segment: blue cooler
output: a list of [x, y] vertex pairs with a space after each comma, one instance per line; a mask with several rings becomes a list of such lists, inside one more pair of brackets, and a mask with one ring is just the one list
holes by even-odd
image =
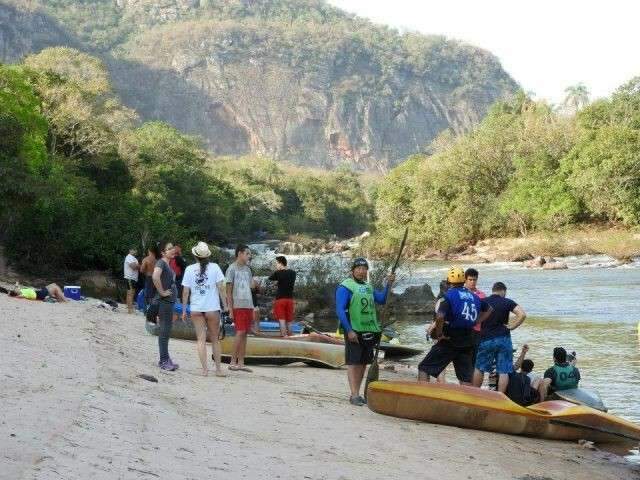
[[79, 286], [64, 286], [64, 296], [67, 298], [74, 300], [80, 300], [81, 298], [81, 287]]

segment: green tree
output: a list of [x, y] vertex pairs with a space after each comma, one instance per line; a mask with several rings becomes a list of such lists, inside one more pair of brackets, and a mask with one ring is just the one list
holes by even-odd
[[589, 104], [590, 97], [590, 93], [587, 87], [582, 83], [578, 83], [578, 84], [570, 86], [565, 89], [565, 96], [563, 104], [566, 108], [575, 113]]

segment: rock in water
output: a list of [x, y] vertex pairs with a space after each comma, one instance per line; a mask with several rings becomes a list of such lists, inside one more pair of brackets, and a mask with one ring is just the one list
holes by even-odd
[[568, 269], [568, 265], [564, 262], [561, 262], [556, 261], [552, 262], [548, 262], [546, 263], [541, 267], [545, 270], [561, 270]]
[[539, 256], [535, 258], [530, 260], [524, 261], [524, 266], [527, 268], [539, 268], [544, 266], [546, 262], [545, 258]]

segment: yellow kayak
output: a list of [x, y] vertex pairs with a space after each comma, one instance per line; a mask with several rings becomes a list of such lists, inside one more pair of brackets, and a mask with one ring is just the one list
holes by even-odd
[[[332, 344], [293, 340], [276, 337], [262, 337], [248, 336], [245, 360], [246, 364], [259, 364], [280, 365], [301, 362], [311, 366], [333, 368], [339, 368], [345, 364], [344, 346]], [[227, 336], [221, 341], [222, 359], [229, 361], [233, 348], [234, 336]], [[146, 331], [157, 336], [158, 328], [156, 324], [146, 322]]]
[[598, 411], [589, 407], [560, 400], [547, 401], [527, 407], [523, 407], [513, 402], [502, 393], [465, 386], [444, 384], [389, 381], [377, 381], [370, 384], [367, 393], [367, 404], [372, 411], [390, 416], [473, 429], [558, 440], [587, 440], [604, 443], [640, 441], [640, 426], [610, 414]]

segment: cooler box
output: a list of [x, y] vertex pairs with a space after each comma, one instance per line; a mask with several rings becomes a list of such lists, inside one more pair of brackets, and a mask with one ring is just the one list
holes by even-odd
[[67, 298], [75, 300], [80, 300], [81, 298], [81, 287], [79, 286], [64, 286], [64, 296]]

